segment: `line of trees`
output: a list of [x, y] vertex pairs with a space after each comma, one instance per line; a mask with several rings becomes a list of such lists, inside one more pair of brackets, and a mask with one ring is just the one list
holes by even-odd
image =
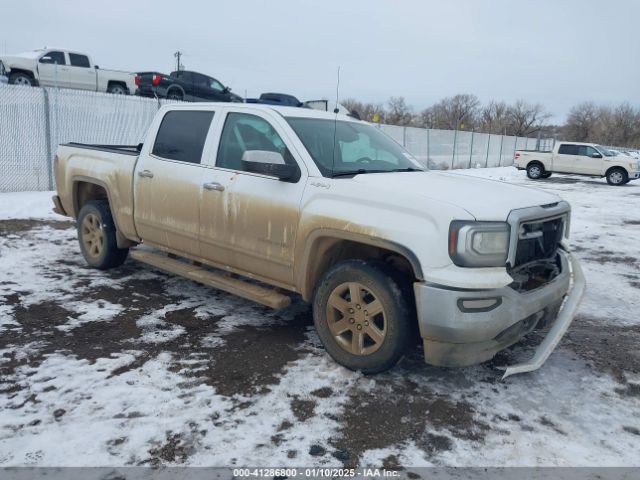
[[563, 140], [591, 142], [624, 147], [640, 147], [640, 110], [627, 103], [614, 107], [598, 106], [591, 102], [582, 103], [572, 108], [564, 125], [553, 125], [548, 122], [552, 115], [542, 104], [518, 100], [512, 103], [492, 100], [483, 106], [474, 94], [460, 94], [444, 99], [421, 111], [416, 111], [401, 97], [391, 97], [386, 104], [378, 104], [362, 102], [352, 99], [347, 99], [342, 102], [348, 109], [357, 111], [363, 120], [402, 126], [452, 130], [458, 129], [488, 133], [522, 136], [553, 136]]

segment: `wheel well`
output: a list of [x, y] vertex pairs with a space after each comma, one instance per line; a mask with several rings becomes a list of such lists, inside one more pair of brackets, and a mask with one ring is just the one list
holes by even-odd
[[126, 90], [128, 90], [128, 88], [125, 82], [119, 81], [112, 80], [108, 81], [107, 87], [108, 89], [112, 86], [118, 85], [123, 87]]
[[605, 177], [609, 175], [612, 171], [617, 170], [622, 170], [624, 173], [628, 175], [628, 171], [623, 167], [619, 166], [611, 166], [605, 173]]
[[543, 163], [541, 161], [537, 160], [532, 160], [527, 164], [527, 168], [532, 165], [536, 164], [541, 166], [544, 169], [542, 170], [546, 170]]
[[34, 73], [32, 71], [23, 69], [18, 69], [12, 68], [9, 72], [9, 76], [14, 75], [12, 74], [20, 73], [24, 74], [28, 76], [32, 79], [37, 83]]
[[90, 182], [80, 181], [81, 182], [76, 182], [74, 192], [74, 216], [77, 217], [82, 207], [88, 202], [94, 200], [104, 200], [108, 201], [108, 195], [106, 189], [99, 185]]
[[325, 237], [317, 240], [312, 247], [310, 257], [305, 268], [305, 279], [301, 296], [306, 300], [310, 300], [317, 283], [325, 272], [337, 263], [346, 260], [357, 259], [366, 260], [373, 259], [382, 260], [386, 262], [413, 282], [422, 274], [417, 271], [420, 267], [414, 263], [418, 260], [412, 261], [404, 255], [391, 249], [350, 240]]
[[176, 86], [170, 86], [166, 93], [167, 97], [171, 92], [176, 91], [180, 94], [180, 96], [184, 98], [184, 93], [183, 91], [180, 87]]

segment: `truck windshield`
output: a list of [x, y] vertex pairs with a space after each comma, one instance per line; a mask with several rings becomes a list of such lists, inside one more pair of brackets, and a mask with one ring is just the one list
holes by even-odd
[[595, 148], [606, 157], [612, 157], [616, 154], [607, 149], [599, 145], [595, 145]]
[[293, 117], [287, 117], [286, 119], [298, 136], [320, 170], [323, 176], [328, 177], [348, 176], [357, 174], [408, 171], [421, 171], [426, 170], [410, 154], [386, 135], [368, 124], [347, 121], [326, 119]]

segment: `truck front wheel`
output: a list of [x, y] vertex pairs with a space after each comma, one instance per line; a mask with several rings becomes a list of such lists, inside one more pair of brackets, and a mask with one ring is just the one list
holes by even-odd
[[539, 163], [535, 162], [528, 165], [526, 170], [528, 178], [536, 180], [541, 178], [545, 178], [544, 176], [545, 172], [544, 167]]
[[627, 172], [621, 168], [614, 168], [607, 172], [606, 176], [607, 184], [615, 186], [620, 186], [625, 184], [629, 181]]
[[77, 231], [81, 251], [87, 263], [92, 267], [104, 270], [120, 266], [126, 259], [129, 250], [117, 248], [116, 230], [110, 210], [108, 202], [101, 200], [87, 202], [80, 211], [77, 221]]
[[383, 262], [375, 261], [349, 260], [337, 264], [325, 273], [316, 289], [313, 304], [314, 323], [319, 336], [326, 350], [335, 361], [347, 368], [368, 374], [381, 372], [392, 368], [405, 352], [409, 345], [415, 319], [412, 314], [411, 301], [412, 296], [395, 270]]
[[12, 73], [9, 78], [9, 83], [14, 85], [27, 86], [33, 86], [34, 84], [33, 78], [26, 74], [18, 72], [19, 73]]

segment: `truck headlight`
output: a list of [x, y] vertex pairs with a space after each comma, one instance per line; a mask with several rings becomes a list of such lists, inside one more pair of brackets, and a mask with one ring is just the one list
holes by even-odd
[[504, 266], [508, 256], [510, 233], [510, 225], [504, 222], [489, 222], [459, 221], [451, 221], [449, 232], [449, 254], [455, 265], [463, 267], [493, 267]]

